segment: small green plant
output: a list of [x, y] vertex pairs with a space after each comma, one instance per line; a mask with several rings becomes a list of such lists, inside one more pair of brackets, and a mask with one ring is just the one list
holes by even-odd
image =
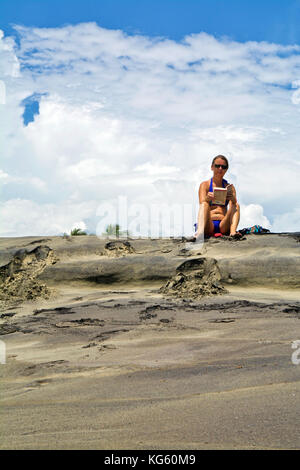
[[121, 236], [129, 236], [129, 234], [128, 230], [122, 231], [121, 232], [121, 228], [119, 224], [109, 224], [106, 228], [104, 233], [102, 233], [102, 236], [113, 236], [118, 238]]
[[112, 235], [118, 237], [119, 237], [120, 233], [120, 225], [118, 224], [112, 225], [114, 224], [110, 224], [106, 227], [105, 234], [108, 235]]
[[81, 229], [79, 228], [75, 228], [72, 230], [71, 231], [70, 235], [73, 236], [77, 236], [86, 235], [88, 234]]

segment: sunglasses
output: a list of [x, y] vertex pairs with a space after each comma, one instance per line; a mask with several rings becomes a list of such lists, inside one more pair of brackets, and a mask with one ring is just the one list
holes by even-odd
[[214, 164], [215, 168], [222, 168], [223, 170], [227, 169], [227, 165], [218, 164]]

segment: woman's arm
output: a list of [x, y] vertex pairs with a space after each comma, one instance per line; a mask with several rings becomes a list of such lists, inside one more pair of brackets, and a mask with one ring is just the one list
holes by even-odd
[[230, 202], [231, 200], [233, 204], [235, 204], [237, 203], [237, 199], [236, 192], [235, 188], [233, 184], [231, 184], [227, 186], [227, 198]]
[[213, 192], [211, 192], [207, 191], [207, 182], [203, 182], [200, 184], [199, 191], [199, 203], [201, 204], [204, 202], [208, 202], [208, 203], [213, 200]]

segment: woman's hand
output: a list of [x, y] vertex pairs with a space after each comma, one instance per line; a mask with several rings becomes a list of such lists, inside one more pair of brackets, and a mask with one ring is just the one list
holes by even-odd
[[226, 187], [227, 191], [227, 198], [228, 200], [233, 202], [235, 204], [237, 202], [236, 198], [235, 191], [232, 184], [230, 184]]
[[214, 197], [214, 193], [212, 192], [208, 192], [206, 196], [206, 200], [205, 198], [206, 202], [210, 203], [208, 202], [213, 201]]

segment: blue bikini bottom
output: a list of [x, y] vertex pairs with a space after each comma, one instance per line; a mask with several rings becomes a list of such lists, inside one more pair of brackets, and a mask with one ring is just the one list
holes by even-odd
[[[220, 222], [222, 221], [218, 220], [214, 220], [212, 221], [214, 225], [214, 233], [221, 233], [220, 230]], [[198, 227], [197, 223], [194, 224], [195, 232], [197, 231], [197, 227]]]
[[214, 225], [214, 233], [220, 233], [220, 222], [222, 221], [218, 220], [214, 220], [212, 221]]

